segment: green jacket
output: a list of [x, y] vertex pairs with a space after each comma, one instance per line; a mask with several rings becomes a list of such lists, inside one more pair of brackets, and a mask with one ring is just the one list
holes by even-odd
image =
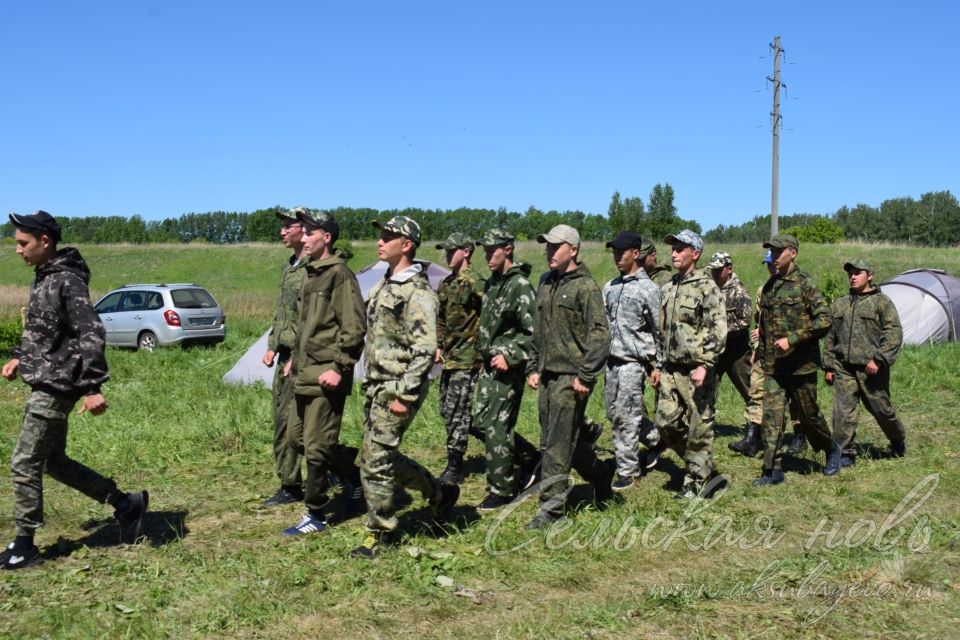
[[549, 271], [541, 278], [536, 297], [536, 324], [531, 358], [527, 366], [527, 373], [552, 373], [576, 375], [585, 385], [593, 384], [605, 366], [609, 351], [609, 335], [605, 305], [601, 291], [586, 266], [581, 264], [575, 271], [562, 273]]
[[514, 263], [504, 275], [494, 273], [486, 283], [483, 298], [476, 347], [482, 361], [487, 362], [496, 355], [503, 355], [511, 368], [526, 364], [530, 357], [533, 339], [535, 307], [535, 292], [528, 279], [532, 268], [529, 264]]
[[665, 285], [671, 281], [672, 277], [671, 272], [673, 268], [668, 265], [656, 265], [648, 275], [655, 284], [662, 289]]
[[857, 366], [866, 365], [872, 358], [879, 366], [889, 368], [894, 363], [902, 345], [902, 328], [898, 312], [889, 297], [882, 293], [878, 287], [860, 295], [852, 293], [834, 301], [831, 306], [832, 326], [825, 339], [823, 346], [824, 368], [829, 371], [835, 369], [838, 362], [843, 364]]
[[340, 256], [334, 255], [325, 260], [307, 262], [302, 270], [305, 274], [300, 299], [300, 323], [297, 345], [294, 351], [291, 375], [294, 381], [294, 393], [319, 397], [325, 392], [318, 382], [319, 376], [326, 371], [335, 370], [343, 376], [338, 391], [349, 395], [352, 388], [354, 367], [363, 352], [366, 319], [363, 300], [356, 277]]
[[451, 274], [442, 281], [438, 289], [439, 311], [437, 325], [437, 337], [444, 360], [443, 365], [444, 370], [463, 370], [479, 368], [480, 360], [476, 347], [477, 334], [479, 326], [485, 281], [467, 265], [457, 274]]
[[287, 263], [283, 265], [281, 272], [280, 287], [280, 292], [268, 341], [268, 350], [288, 355], [296, 345], [297, 327], [299, 316], [299, 298], [304, 275], [303, 265], [307, 262], [305, 258], [297, 262], [295, 255], [291, 255]]
[[365, 349], [365, 385], [386, 385], [388, 399], [398, 399], [409, 405], [417, 401], [427, 390], [426, 384], [437, 347], [436, 330], [438, 299], [428, 280], [424, 263], [418, 262], [398, 273], [389, 274], [370, 291], [367, 307], [367, 331]]
[[[831, 324], [830, 310], [826, 300], [820, 291], [811, 281], [809, 275], [795, 267], [785, 276], [774, 275], [763, 285], [759, 305], [760, 312], [759, 339], [756, 355], [766, 375], [802, 375], [814, 373], [820, 369], [820, 360], [819, 340], [830, 330]], [[784, 337], [788, 339], [789, 347], [785, 352], [778, 351], [774, 345], [775, 341]]]
[[681, 281], [679, 273], [674, 275], [671, 280], [661, 291], [660, 334], [661, 346], [657, 368], [662, 368], [666, 365], [678, 365], [694, 368], [699, 366], [714, 367], [725, 347], [727, 332], [726, 313], [723, 295], [707, 270], [697, 268]]

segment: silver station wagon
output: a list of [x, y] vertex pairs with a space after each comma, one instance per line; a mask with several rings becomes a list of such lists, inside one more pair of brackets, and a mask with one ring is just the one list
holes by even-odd
[[137, 284], [125, 285], [106, 294], [94, 306], [106, 330], [107, 345], [134, 347], [150, 351], [159, 346], [194, 343], [217, 343], [223, 341], [226, 333], [224, 313], [217, 302], [207, 290], [195, 284], [175, 283], [171, 284]]

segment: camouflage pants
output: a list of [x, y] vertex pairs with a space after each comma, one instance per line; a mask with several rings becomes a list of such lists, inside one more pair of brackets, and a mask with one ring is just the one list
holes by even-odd
[[667, 365], [661, 371], [658, 401], [656, 411], [656, 424], [661, 436], [685, 462], [686, 470], [684, 485], [695, 483], [701, 484], [709, 480], [714, 470], [712, 456], [713, 428], [702, 419], [715, 395], [715, 378], [710, 370], [701, 387], [695, 387], [690, 377], [692, 370], [688, 367]]
[[607, 416], [611, 423], [615, 455], [618, 475], [625, 478], [640, 475], [639, 447], [641, 440], [648, 448], [659, 444], [660, 436], [655, 426], [648, 416], [643, 397], [646, 374], [646, 366], [638, 362], [626, 362], [621, 364], [608, 364], [605, 377], [604, 397]]
[[504, 497], [511, 497], [517, 494], [517, 483], [518, 469], [534, 465], [539, 453], [530, 442], [514, 432], [520, 408], [525, 382], [524, 370], [519, 366], [502, 373], [486, 365], [478, 378], [474, 418], [474, 427], [483, 434], [486, 447], [486, 475], [488, 492]]
[[[276, 466], [276, 472], [282, 486], [298, 486], [302, 485], [301, 464], [301, 457], [296, 448], [290, 445], [287, 433], [289, 418], [295, 403], [292, 378], [282, 376], [283, 368], [289, 358], [289, 354], [285, 356], [278, 356], [274, 365], [275, 370], [272, 388], [272, 404], [274, 424], [273, 450]], [[298, 447], [302, 451], [302, 441]]]
[[322, 393], [318, 396], [295, 394], [295, 402], [289, 413], [289, 423], [287, 429], [288, 447], [305, 459], [307, 472], [304, 490], [304, 502], [307, 509], [320, 510], [328, 501], [328, 473], [333, 472], [345, 482], [357, 482], [358, 469], [354, 462], [355, 450], [339, 444], [343, 412], [347, 396], [342, 393]]
[[763, 470], [782, 469], [782, 454], [788, 399], [791, 413], [795, 404], [800, 422], [800, 428], [815, 451], [829, 451], [832, 445], [830, 431], [817, 403], [817, 373], [803, 375], [767, 375], [764, 380], [764, 394], [762, 432], [765, 447], [763, 466]]
[[[762, 424], [764, 389], [764, 374], [759, 360], [755, 360], [751, 367], [750, 384], [750, 396], [744, 410], [744, 420], [748, 423], [758, 425]], [[790, 417], [794, 432], [799, 432], [799, 410], [795, 398], [791, 398], [789, 404]]]
[[749, 337], [746, 331], [735, 333], [728, 337], [725, 349], [721, 355], [714, 370], [716, 381], [714, 387], [714, 395], [709, 404], [708, 410], [703, 417], [704, 421], [708, 423], [711, 429], [714, 428], [716, 400], [722, 378], [726, 374], [747, 406], [751, 398], [751, 371]]
[[899, 419], [891, 402], [889, 391], [889, 368], [883, 367], [875, 375], [868, 375], [863, 367], [844, 366], [838, 362], [835, 372], [833, 387], [834, 391], [832, 416], [833, 444], [843, 447], [845, 453], [856, 455], [854, 442], [858, 420], [860, 401], [875, 419], [885, 435], [891, 442], [902, 441], [906, 437], [904, 425]]
[[17, 535], [32, 536], [34, 531], [43, 524], [43, 473], [99, 502], [105, 502], [118, 491], [116, 483], [68, 457], [65, 450], [67, 440], [68, 416], [79, 398], [52, 394], [34, 389], [27, 400], [21, 433], [14, 449], [11, 463], [14, 488], [14, 510]]
[[423, 385], [419, 399], [403, 417], [390, 413], [389, 406], [395, 397], [396, 383], [387, 382], [368, 385], [364, 385], [364, 427], [360, 466], [361, 479], [368, 508], [366, 526], [370, 531], [392, 532], [397, 528], [396, 508], [393, 501], [394, 491], [398, 484], [406, 488], [418, 491], [427, 499], [435, 495], [441, 485], [423, 466], [400, 453], [399, 449], [404, 433], [412, 422], [426, 395], [427, 385]]
[[541, 475], [540, 510], [556, 515], [561, 515], [563, 511], [569, 476], [571, 469], [576, 470], [582, 478], [590, 482], [599, 477], [601, 471], [600, 462], [592, 445], [584, 441], [581, 428], [589, 395], [578, 394], [573, 391], [572, 383], [576, 376], [567, 374], [555, 374], [547, 372], [540, 375], [539, 398], [538, 402], [543, 458]]
[[477, 378], [477, 372], [470, 370], [444, 370], [441, 375], [439, 387], [440, 401], [440, 412], [444, 419], [447, 432], [447, 450], [449, 454], [462, 456], [466, 453], [468, 442], [468, 434], [472, 434], [480, 440], [484, 440], [483, 433], [473, 427], [472, 402], [473, 391]]

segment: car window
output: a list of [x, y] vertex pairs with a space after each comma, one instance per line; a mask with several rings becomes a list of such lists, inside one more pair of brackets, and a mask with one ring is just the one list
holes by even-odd
[[210, 294], [206, 290], [199, 288], [191, 288], [187, 289], [177, 289], [170, 291], [175, 308], [188, 309], [212, 308], [217, 306], [216, 302]]
[[97, 313], [109, 313], [116, 312], [123, 292], [112, 292], [104, 298], [96, 305], [95, 309]]
[[126, 293], [120, 306], [120, 311], [143, 311], [146, 307], [146, 296], [147, 292], [139, 291], [131, 291]]
[[146, 306], [146, 310], [154, 310], [161, 309], [164, 305], [162, 297], [159, 292], [148, 292]]

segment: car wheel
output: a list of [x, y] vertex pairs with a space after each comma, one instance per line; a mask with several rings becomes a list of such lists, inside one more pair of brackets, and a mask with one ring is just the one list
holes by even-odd
[[159, 345], [155, 334], [149, 331], [145, 331], [139, 336], [137, 345], [140, 350], [152, 351]]

